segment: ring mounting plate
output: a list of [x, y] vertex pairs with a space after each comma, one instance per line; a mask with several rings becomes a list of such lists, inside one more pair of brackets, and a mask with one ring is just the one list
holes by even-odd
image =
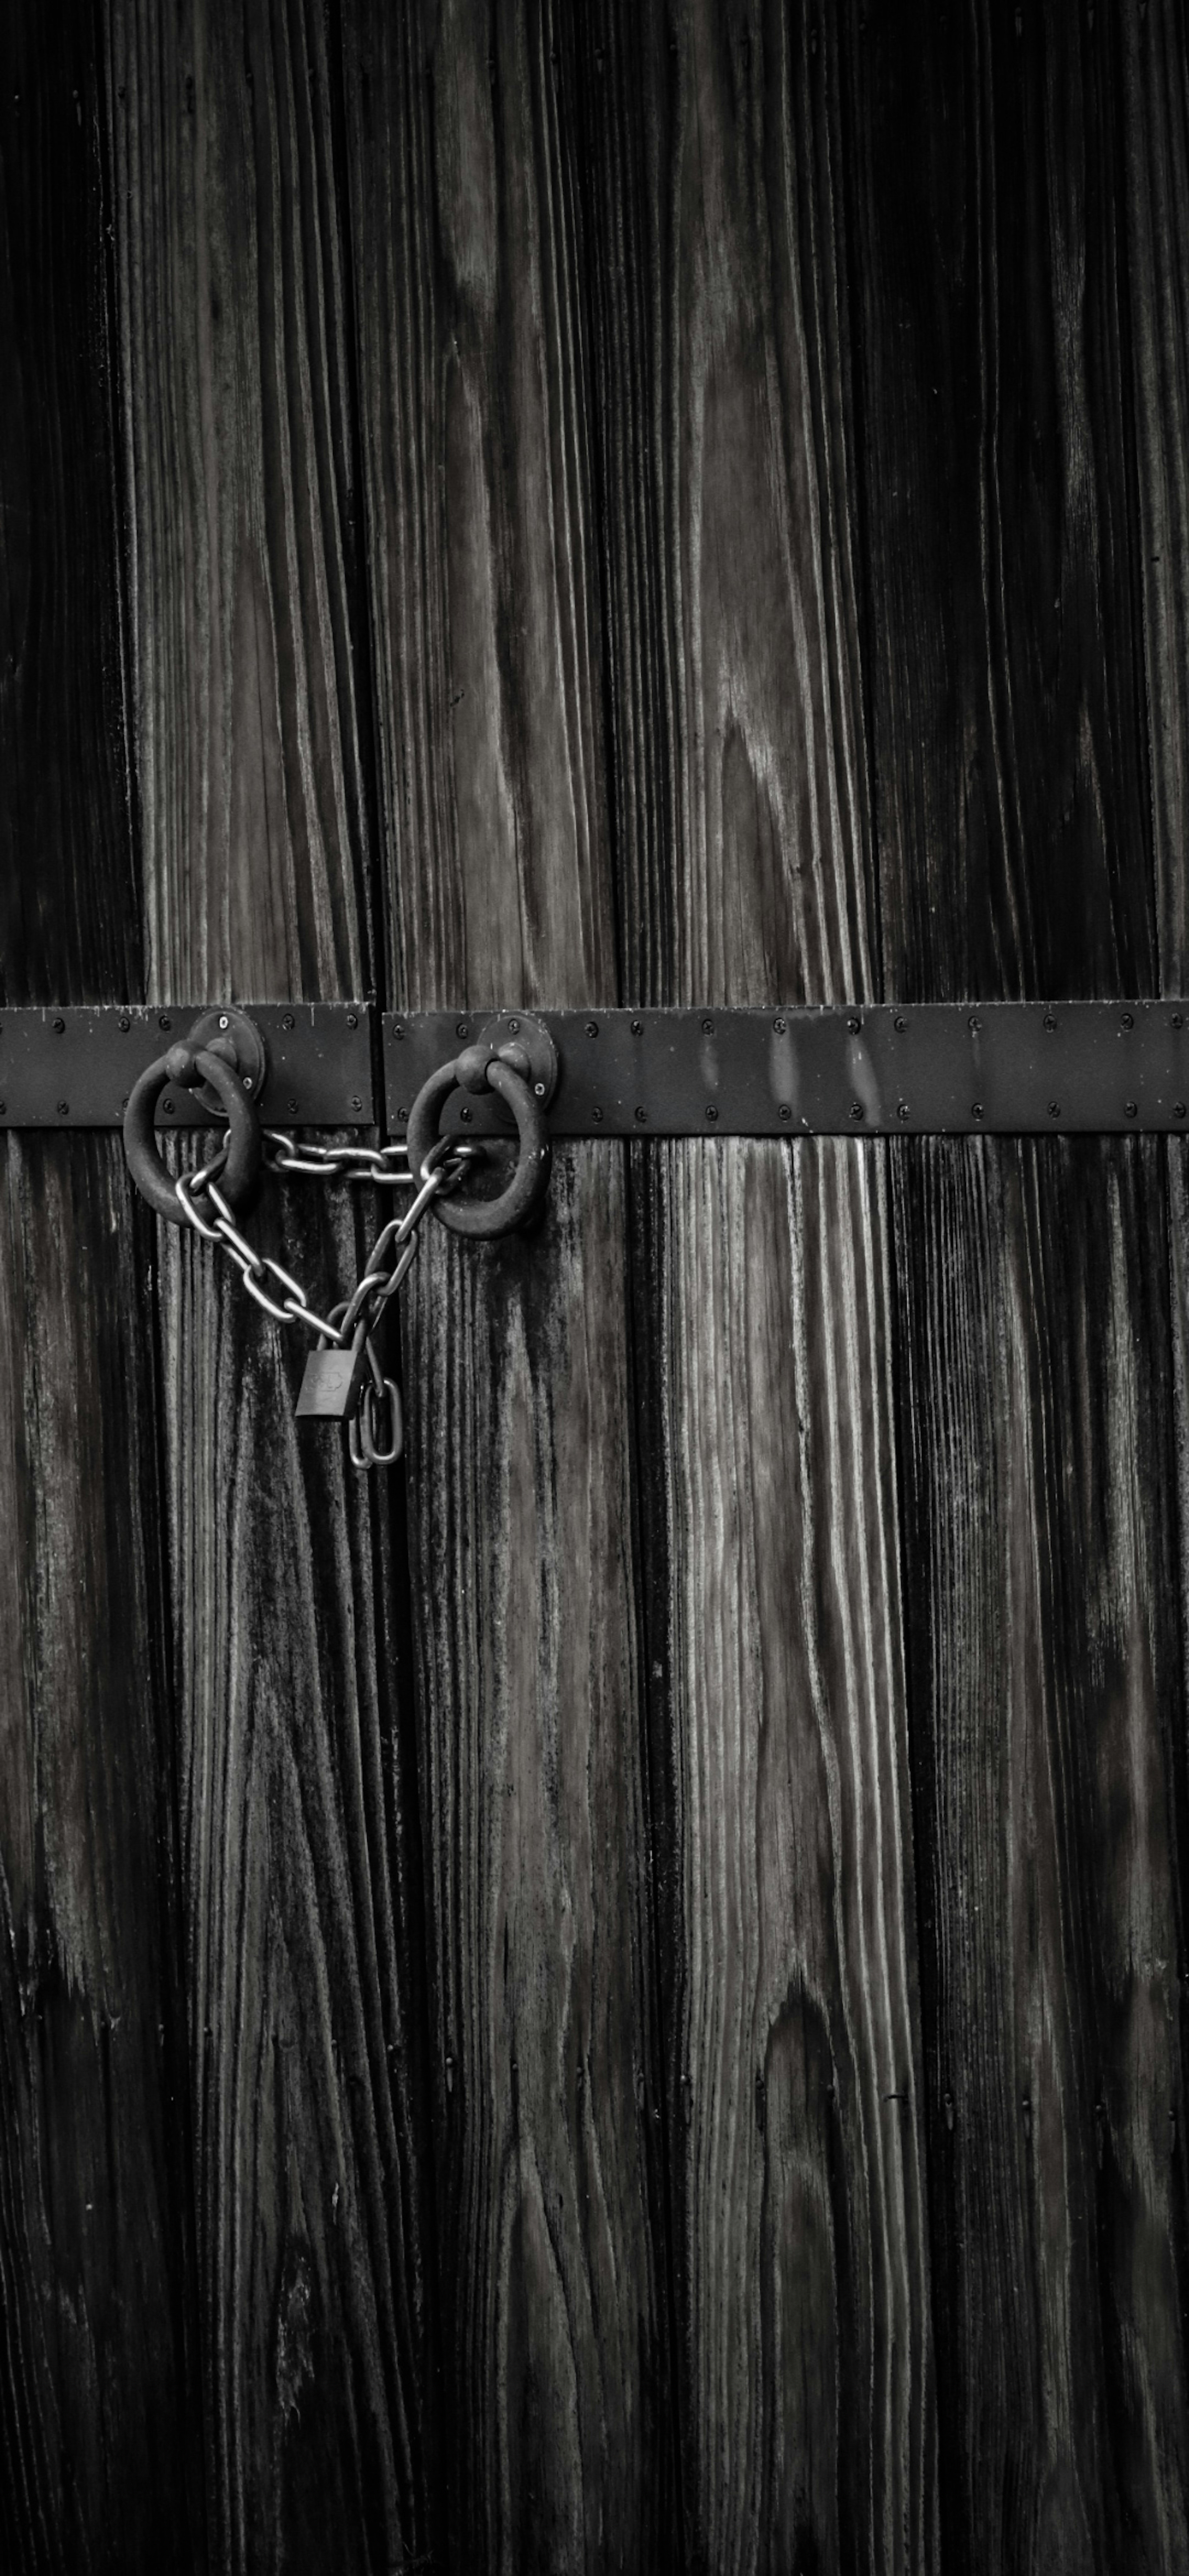
[[[184, 1042], [195, 1052], [212, 1049], [226, 1056], [229, 1048], [234, 1055], [234, 1069], [240, 1078], [245, 1091], [258, 1105], [263, 1095], [267, 1062], [264, 1042], [255, 1023], [232, 1005], [204, 1012], [186, 1033]], [[194, 1086], [194, 1095], [199, 1103], [222, 1123], [226, 1113], [212, 1084], [203, 1083]]]

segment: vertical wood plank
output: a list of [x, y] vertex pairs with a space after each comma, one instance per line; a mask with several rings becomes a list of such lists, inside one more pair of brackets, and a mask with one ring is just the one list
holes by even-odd
[[[173, 1713], [161, 1649], [158, 1429], [145, 1229], [130, 1210], [118, 1139], [78, 1135], [3, 1139], [0, 1151], [0, 1960], [0, 2555], [11, 2570], [194, 2570], [206, 2565], [200, 2457], [195, 2431], [197, 2311], [181, 1995]], [[0, 29], [0, 334], [6, 357], [0, 436], [0, 981], [5, 1002], [106, 999], [140, 987], [140, 924], [130, 831], [121, 632], [101, 73], [89, 9], [42, 13], [15, 6]]]
[[[645, 1530], [652, 1747], [687, 2515], [686, 2563], [716, 2569], [934, 2564], [936, 2475], [893, 1421], [888, 1216], [883, 1153], [808, 1139], [795, 1148], [713, 1143], [639, 1149], [633, 1167], [638, 1334], [645, 1420], [658, 1447]], [[828, 32], [800, 11], [600, 9], [579, 50], [590, 138], [588, 206], [617, 861], [626, 990], [652, 1002], [755, 1004], [864, 997], [879, 972], [850, 510], [845, 248], [834, 184], [839, 100]]]
[[123, 660], [116, 435], [117, 365], [111, 330], [109, 259], [110, 192], [102, 111], [102, 71], [88, 10], [75, 4], [60, 12], [53, 34], [29, 0], [15, 0], [0, 29], [0, 331], [6, 361], [4, 402], [0, 410], [0, 712], [5, 750], [4, 793], [0, 801], [0, 971], [5, 1002], [108, 999], [141, 991], [143, 968], [139, 904], [130, 836], [131, 806]]
[[[661, 2102], [650, 2009], [649, 1862], [632, 1561], [623, 1170], [617, 1150], [581, 1145], [558, 1155], [540, 1231], [484, 1251], [430, 1229], [406, 1316], [410, 1499], [428, 1797], [448, 2523], [446, 2563], [518, 2570], [665, 2566], [679, 2549], [667, 2423], [669, 2368], [656, 2136]], [[599, 683], [600, 645], [587, 420], [592, 400], [573, 153], [559, 66], [564, 24], [549, 11], [455, 0], [438, 13], [351, 11], [346, 75], [392, 989], [401, 1003], [525, 1004], [614, 998], [616, 973]]]
[[[1161, 1154], [1148, 1145], [1053, 1140], [900, 1148], [894, 1169], [915, 1820], [919, 1878], [944, 2555], [966, 2566], [1182, 2567], [1187, 2551], [1179, 1970], [1184, 1816], [1183, 1696], [1172, 1597], [1171, 1383]], [[1157, 969], [1143, 674], [1123, 141], [1125, 14], [1053, 10], [937, 21], [908, 60], [898, 17], [847, 22], [854, 109], [854, 273], [858, 284], [869, 651], [886, 989], [905, 998], [1153, 991]]]
[[132, 665], [150, 991], [155, 999], [205, 1000], [234, 976], [236, 995], [256, 999], [360, 993], [367, 979], [367, 838], [352, 623], [358, 540], [331, 80], [323, 13], [299, 5], [242, 9], [194, 0], [166, 13], [132, 0], [105, 0], [118, 215], [116, 246], [123, 352], [125, 465], [131, 489]]
[[[1161, 5], [1124, 17], [1122, 35], [1129, 308], [1134, 346], [1133, 383], [1159, 975], [1160, 992], [1183, 994], [1189, 972], [1189, 879], [1185, 851], [1186, 784], [1189, 779], [1189, 734], [1183, 680], [1189, 613], [1189, 489], [1186, 482], [1184, 432], [1189, 400], [1189, 332], [1184, 259], [1189, 236], [1189, 47], [1182, 15]], [[1176, 1477], [1179, 1506], [1178, 1557], [1183, 1694], [1189, 1694], [1189, 1166], [1182, 1142], [1170, 1139], [1162, 1150], [1168, 1203]], [[1182, 1822], [1176, 1931], [1183, 2066], [1185, 1969], [1184, 1827]], [[1179, 2313], [1185, 2314], [1187, 2270], [1184, 2185], [1176, 2200]]]
[[1163, 0], [1149, 0], [1148, 6], [1123, 12], [1121, 36], [1127, 271], [1139, 512], [1138, 552], [1144, 621], [1145, 663], [1161, 991], [1183, 993], [1189, 965], [1189, 878], [1185, 858], [1189, 811], [1189, 740], [1182, 678], [1189, 652], [1189, 479], [1184, 428], [1189, 411], [1189, 271], [1185, 262], [1189, 219], [1189, 62], [1182, 14]]
[[[425, 2562], [432, 2526], [434, 2379], [428, 2293], [422, 1904], [410, 1718], [392, 1673], [391, 1541], [383, 1495], [351, 1477], [334, 1434], [295, 1431], [291, 1408], [302, 1361], [201, 1246], [167, 1228], [161, 1246], [170, 1550], [183, 1767], [183, 1869], [212, 2552], [228, 2570], [345, 2564], [378, 2572]], [[134, 586], [132, 651], [152, 998], [358, 994], [370, 977], [366, 652], [360, 606], [337, 61], [321, 9], [141, 8], [114, 0], [107, 12]], [[327, 1304], [359, 1273], [363, 1217], [306, 1189], [265, 1191], [249, 1230]]]

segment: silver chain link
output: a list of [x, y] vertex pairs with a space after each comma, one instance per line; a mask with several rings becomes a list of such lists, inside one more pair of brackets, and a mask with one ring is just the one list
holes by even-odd
[[[354, 1417], [348, 1425], [352, 1462], [361, 1467], [389, 1462], [400, 1446], [381, 1447], [376, 1440], [376, 1408], [396, 1392], [382, 1375], [370, 1339], [388, 1301], [397, 1293], [417, 1253], [418, 1229], [436, 1197], [453, 1187], [470, 1161], [482, 1155], [480, 1146], [442, 1138], [427, 1158], [419, 1181], [410, 1170], [403, 1143], [385, 1147], [300, 1145], [285, 1131], [266, 1130], [265, 1168], [278, 1174], [301, 1174], [325, 1180], [367, 1181], [381, 1188], [414, 1189], [409, 1207], [382, 1227], [351, 1297], [325, 1316], [312, 1306], [301, 1283], [273, 1258], [252, 1246], [236, 1226], [233, 1211], [217, 1185], [226, 1160], [226, 1147], [193, 1172], [176, 1179], [175, 1192], [185, 1220], [202, 1239], [215, 1244], [237, 1267], [247, 1292], [261, 1309], [283, 1324], [300, 1323], [322, 1344], [343, 1348], [363, 1342], [372, 1376], [362, 1381], [359, 1431]], [[213, 1221], [200, 1211], [199, 1199], [214, 1209]], [[270, 1281], [282, 1292], [279, 1299], [267, 1292]]]

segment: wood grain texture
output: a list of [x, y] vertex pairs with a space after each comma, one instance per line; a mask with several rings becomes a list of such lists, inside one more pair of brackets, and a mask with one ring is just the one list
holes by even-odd
[[[894, 1194], [906, 1512], [905, 1581], [925, 2038], [943, 2554], [966, 2567], [1186, 2565], [1180, 2010], [1183, 1683], [1169, 1588], [1173, 1550], [1172, 1405], [1161, 1153], [1149, 1145], [990, 1141], [896, 1152]], [[897, 17], [846, 27], [856, 174], [852, 221], [864, 416], [880, 429], [862, 447], [867, 616], [886, 990], [909, 998], [1153, 991], [1157, 976], [1122, 142], [1123, 14], [1050, 11], [936, 21], [908, 64]]]
[[914, 7], [845, 11], [838, 30], [848, 149], [856, 397], [867, 433], [856, 452], [854, 507], [865, 532], [865, 609], [886, 992], [905, 1000], [1151, 991], [1154, 926], [1120, 100], [1123, 11], [1076, 12], [1057, 6], [1010, 13], [976, 2], [923, 27]]
[[0, 25], [0, 334], [5, 378], [0, 423], [0, 735], [4, 751], [4, 792], [0, 802], [0, 990], [9, 1006], [44, 1000], [96, 1001], [141, 990], [142, 962], [138, 892], [129, 834], [130, 800], [120, 608], [115, 359], [111, 344], [107, 258], [111, 195], [105, 167], [102, 77], [91, 11], [77, 0], [48, 19], [28, 0], [13, 0]]
[[[76, 1135], [4, 1139], [0, 1160], [0, 1990], [0, 2556], [13, 2571], [192, 2570], [206, 2564], [201, 2459], [196, 2435], [197, 2319], [183, 2024], [173, 1717], [161, 1636], [160, 1490], [147, 1229], [133, 1218], [117, 1139]], [[89, 9], [45, 13], [9, 8], [0, 31], [0, 336], [5, 354], [0, 429], [0, 987], [7, 1002], [104, 1000], [139, 987], [141, 940], [130, 816], [122, 666], [102, 88]]]
[[[934, 2413], [893, 1426], [888, 1218], [883, 1157], [844, 1143], [640, 1148], [634, 1159], [637, 1352], [644, 1431], [658, 1452], [644, 1491], [650, 1705], [686, 2504], [684, 2564], [718, 2570], [936, 2563]], [[585, 220], [592, 285], [617, 868], [626, 990], [651, 1002], [754, 1004], [864, 996], [879, 968], [847, 478], [848, 386], [840, 323], [846, 268], [831, 175], [838, 105], [807, 17], [698, 7], [599, 11], [576, 63], [590, 138]]]
[[131, 656], [151, 998], [191, 1000], [232, 989], [242, 999], [361, 994], [369, 980], [367, 840], [355, 633], [358, 539], [332, 86], [324, 12], [299, 0], [271, 9], [220, 0], [164, 10], [132, 0], [104, 0], [122, 352], [124, 459], [130, 498]]
[[[213, 2557], [221, 2567], [390, 2567], [422, 2562], [429, 2542], [433, 2415], [425, 2237], [423, 1943], [408, 1718], [397, 1702], [380, 1589], [391, 1583], [385, 1526], [370, 1484], [351, 1475], [341, 1441], [292, 1417], [303, 1352], [280, 1349], [247, 1300], [215, 1285], [206, 1252], [170, 1231], [165, 1248], [163, 1295], [176, 1664], [183, 1749], [182, 1838]], [[252, 1234], [300, 1278], [348, 1281], [360, 1270], [364, 1246], [347, 1211], [317, 1193], [257, 1212]]]
[[1121, 24], [1125, 222], [1139, 513], [1138, 553], [1143, 605], [1158, 941], [1162, 992], [1184, 992], [1189, 967], [1189, 878], [1185, 858], [1189, 821], [1189, 740], [1182, 678], [1189, 653], [1189, 476], [1185, 435], [1189, 406], [1189, 61], [1182, 13], [1161, 0], [1123, 12]]
[[898, 1156], [896, 1202], [909, 1367], [904, 1385], [910, 1561], [919, 1869], [932, 1972], [926, 1983], [935, 2272], [947, 2538], [974, 2565], [1186, 2565], [1183, 2082], [1179, 1979], [1185, 1791], [1174, 1573], [1162, 1149], [1054, 1142], [923, 1148], [925, 1172]]
[[[208, 1251], [165, 1229], [162, 1247], [162, 1374], [167, 1398], [168, 1524], [182, 1772], [182, 1851], [211, 2552], [221, 2569], [392, 2568], [422, 2564], [432, 2539], [435, 2388], [428, 2292], [424, 1944], [411, 1735], [390, 1663], [392, 1560], [384, 1494], [350, 1478], [333, 1431], [296, 1438], [291, 1408], [301, 1360]], [[359, 610], [337, 71], [320, 9], [124, 9], [107, 12], [132, 562], [136, 737], [151, 997], [347, 995], [368, 981], [370, 893], [364, 722], [368, 654]], [[363, 1247], [349, 1208], [297, 1189], [265, 1191], [249, 1227], [328, 1303], [354, 1280]]]
[[0, 2522], [6, 2565], [22, 2570], [189, 2569], [205, 2565], [197, 2390], [196, 2326], [171, 1710], [160, 1654], [161, 1565], [150, 1303], [143, 1288], [147, 1229], [131, 1222], [124, 1170], [109, 1138], [5, 1139], [0, 1309], [0, 1484], [7, 1532], [0, 1613], [0, 1871], [4, 1972], [0, 1987], [0, 2350]]
[[[495, 2569], [664, 2567], [678, 2545], [672, 2462], [643, 1739], [631, 1562], [630, 1424], [623, 1182], [619, 1151], [584, 1145], [559, 1157], [539, 1234], [485, 1251], [450, 1243], [431, 1226], [406, 1314], [410, 1497], [435, 1955], [435, 2079], [448, 2565]], [[580, 280], [573, 147], [554, 77], [562, 27], [546, 11], [455, 4], [436, 13], [351, 11], [345, 59], [392, 987], [401, 1003], [613, 999], [616, 973], [599, 694], [600, 643], [587, 428], [591, 391]]]

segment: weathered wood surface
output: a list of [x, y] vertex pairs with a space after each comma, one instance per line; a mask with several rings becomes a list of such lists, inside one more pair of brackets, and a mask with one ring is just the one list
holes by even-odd
[[[891, 1373], [894, 1351], [884, 1154], [828, 1141], [798, 1146], [689, 1144], [635, 1151], [638, 1354], [658, 1456], [645, 1483], [651, 1752], [664, 1854], [658, 1873], [687, 2565], [738, 2571], [794, 2565], [929, 2566], [936, 2549], [933, 2387]], [[600, 458], [621, 933], [628, 998], [714, 1005], [863, 997], [879, 970], [838, 309], [846, 291], [828, 129], [836, 112], [806, 27], [706, 8], [606, 10], [586, 32], [580, 75], [593, 138], [584, 219], [596, 304], [596, 439]]]
[[[968, 2566], [1184, 2567], [1188, 2559], [1183, 2268], [1185, 2203], [1180, 2013], [1184, 1702], [1173, 1588], [1176, 1536], [1163, 1154], [1153, 1146], [1050, 1140], [899, 1148], [894, 1156], [908, 1651], [925, 2040], [943, 2560]], [[1120, 116], [1124, 46], [1150, 42], [1135, 14], [1052, 10], [936, 23], [908, 58], [893, 20], [850, 29], [862, 405], [881, 433], [863, 444], [860, 475], [869, 564], [871, 706], [886, 990], [909, 998], [1151, 991], [1157, 986], [1126, 209]]]
[[[658, 2064], [652, 2026], [648, 1848], [639, 1649], [633, 1600], [623, 1173], [620, 1153], [587, 1145], [560, 1154], [540, 1233], [477, 1255], [431, 1229], [408, 1308], [406, 1352], [414, 1595], [424, 1710], [424, 1797], [434, 1953], [434, 2064], [448, 2565], [599, 2569], [664, 2564], [677, 2512], [670, 2456]], [[350, 12], [346, 88], [392, 994], [404, 1004], [605, 1000], [616, 992], [588, 421], [591, 393], [578, 262], [572, 138], [558, 109], [549, 26], [532, 13], [455, 5], [438, 14]]]
[[[291, 1403], [303, 1355], [244, 1298], [233, 1270], [167, 1230], [161, 1300], [196, 2208], [211, 2547], [220, 2568], [403, 2567], [431, 2547], [434, 2385], [427, 2265], [423, 1942], [411, 1732], [391, 1666], [388, 1543], [382, 1490], [354, 1480], [333, 1433], [294, 1430]], [[369, 982], [369, 786], [357, 702], [369, 666], [354, 624], [359, 572], [333, 58], [319, 12], [130, 7], [107, 11], [132, 590], [130, 620], [149, 985], [153, 1000], [357, 994]], [[292, 1188], [266, 1197], [250, 1229], [327, 1303], [357, 1275], [361, 1247], [348, 1210]]]
[[[116, 1138], [4, 1138], [0, 1152], [0, 2206], [0, 2557], [14, 2571], [200, 2568], [204, 2549], [172, 1703], [161, 1645], [162, 1575], [148, 1227], [133, 1222]], [[0, 986], [4, 1001], [105, 999], [139, 986], [141, 926], [129, 831], [107, 302], [101, 84], [90, 10], [7, 11], [0, 35], [0, 331], [4, 354], [0, 433]]]
[[[430, 1233], [408, 1308], [409, 1504], [346, 1479], [336, 1442], [290, 1418], [299, 1358], [198, 1248], [134, 1215], [112, 1139], [7, 1143], [0, 1277], [0, 1903], [0, 2539], [16, 2566], [651, 2568], [1187, 2568], [1183, 1986], [1189, 1197], [1181, 1145], [1038, 1142], [566, 1147], [537, 1233], [484, 1254]], [[18, 359], [0, 421], [3, 997], [334, 995], [371, 988], [410, 1007], [1183, 989], [1187, 33], [1171, 6], [958, 13], [449, 0], [439, 8], [105, 4], [0, 30], [0, 330]], [[350, 1209], [292, 1189], [252, 1226], [304, 1278], [346, 1278], [359, 1254]]]

